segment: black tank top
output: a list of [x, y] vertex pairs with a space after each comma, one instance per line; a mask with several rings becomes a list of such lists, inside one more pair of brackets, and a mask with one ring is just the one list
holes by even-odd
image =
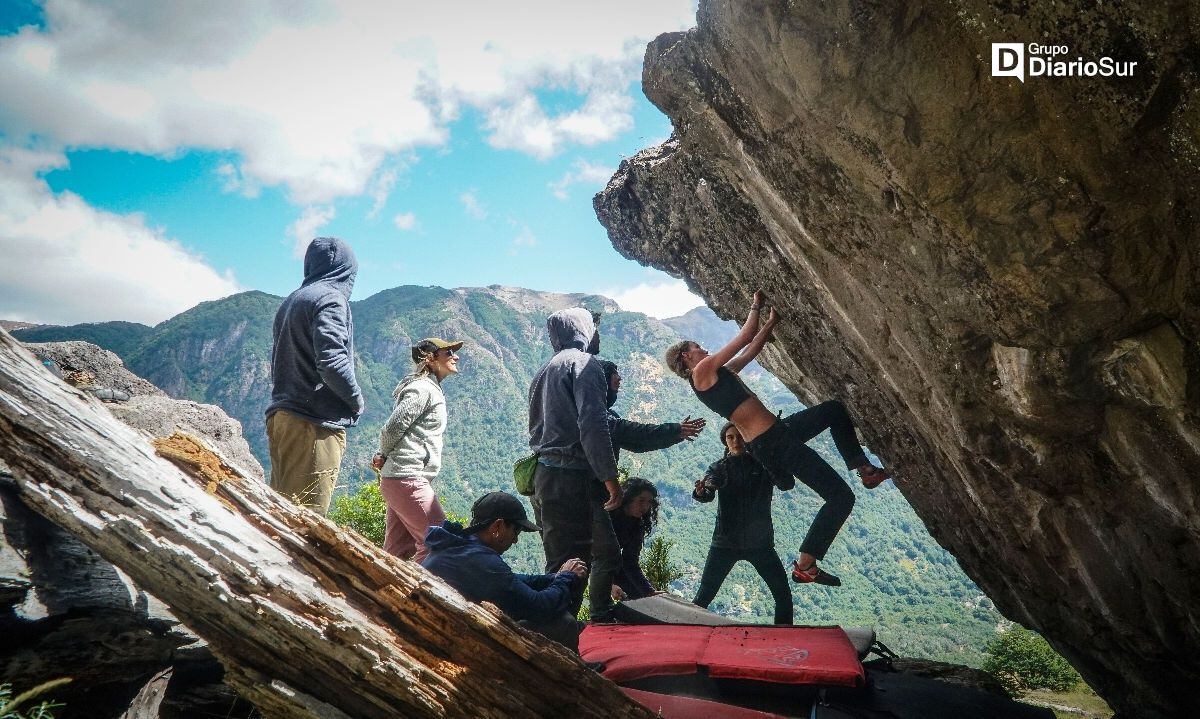
[[729, 419], [734, 411], [744, 401], [754, 395], [745, 385], [741, 377], [724, 366], [720, 366], [717, 370], [715, 383], [709, 389], [701, 391], [696, 388], [690, 375], [689, 381], [695, 394], [704, 405], [724, 418]]

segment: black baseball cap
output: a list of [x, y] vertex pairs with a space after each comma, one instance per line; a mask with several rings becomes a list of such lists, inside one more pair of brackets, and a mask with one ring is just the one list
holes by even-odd
[[508, 493], [501, 491], [496, 491], [484, 495], [475, 501], [471, 511], [471, 525], [464, 530], [466, 534], [477, 533], [498, 519], [502, 519], [518, 526], [524, 531], [540, 532], [541, 528], [529, 521], [524, 506], [519, 499]]

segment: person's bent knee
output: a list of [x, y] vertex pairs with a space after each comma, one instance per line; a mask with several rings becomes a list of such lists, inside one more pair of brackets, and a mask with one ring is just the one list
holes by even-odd
[[847, 485], [843, 483], [839, 488], [828, 495], [824, 497], [828, 505], [832, 508], [846, 515], [850, 514], [856, 502], [856, 496], [851, 488]]
[[828, 400], [817, 405], [822, 411], [834, 417], [844, 418], [848, 419], [849, 415], [843, 403], [838, 400]]

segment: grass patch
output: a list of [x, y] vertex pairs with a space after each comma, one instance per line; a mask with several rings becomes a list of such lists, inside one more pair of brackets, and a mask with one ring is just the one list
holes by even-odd
[[1029, 692], [1018, 700], [1023, 702], [1052, 709], [1058, 719], [1111, 719], [1115, 712], [1093, 691], [1082, 683], [1078, 688], [1068, 692], [1056, 692], [1037, 690]]

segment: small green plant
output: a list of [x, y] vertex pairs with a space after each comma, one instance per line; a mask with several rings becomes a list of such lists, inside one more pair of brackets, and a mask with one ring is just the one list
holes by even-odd
[[661, 591], [666, 591], [671, 583], [683, 576], [683, 572], [671, 561], [670, 550], [674, 546], [674, 542], [660, 535], [653, 538], [643, 555], [641, 561], [641, 567], [647, 579], [652, 586]]
[[377, 545], [384, 545], [386, 503], [380, 491], [378, 482], [367, 482], [352, 494], [341, 495], [335, 499], [328, 516], [335, 524], [352, 528]]
[[58, 702], [44, 701], [32, 706], [27, 711], [19, 711], [21, 705], [33, 699], [39, 695], [70, 682], [72, 678], [60, 678], [46, 682], [23, 693], [14, 697], [12, 685], [8, 683], [0, 684], [0, 719], [54, 719], [53, 711], [66, 705]]
[[1021, 626], [1014, 626], [990, 642], [985, 651], [984, 670], [993, 674], [1012, 695], [1019, 696], [1036, 689], [1046, 689], [1060, 692], [1072, 690], [1081, 682], [1081, 678], [1071, 665], [1062, 657], [1039, 635]]

